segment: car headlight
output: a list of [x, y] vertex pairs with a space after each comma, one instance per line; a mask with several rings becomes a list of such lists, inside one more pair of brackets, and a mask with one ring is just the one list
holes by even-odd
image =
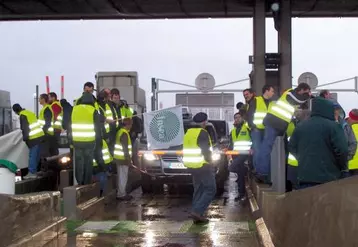
[[218, 153], [213, 153], [212, 156], [212, 161], [219, 161], [221, 159], [221, 155]]
[[150, 161], [158, 160], [158, 156], [154, 154], [150, 153], [144, 153], [143, 156], [145, 160]]
[[71, 158], [66, 156], [65, 156], [61, 158], [60, 161], [61, 164], [66, 164], [71, 161]]

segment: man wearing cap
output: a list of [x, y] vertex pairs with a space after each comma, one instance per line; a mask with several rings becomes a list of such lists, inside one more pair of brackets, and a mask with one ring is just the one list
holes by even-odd
[[[350, 124], [353, 131], [354, 135], [357, 140], [358, 136], [358, 109], [354, 109], [349, 112], [349, 114], [348, 123]], [[357, 175], [358, 173], [358, 147], [357, 147], [354, 154], [353, 158], [350, 159], [348, 163], [348, 165], [349, 171], [351, 175]]]
[[207, 114], [200, 112], [194, 116], [193, 121], [199, 125], [193, 128], [188, 129], [184, 137], [183, 146], [183, 160], [184, 166], [188, 168], [192, 175], [194, 188], [191, 217], [194, 219], [194, 223], [209, 223], [208, 219], [204, 217], [204, 213], [214, 198], [216, 193], [216, 184], [214, 167], [210, 166], [212, 153], [212, 142], [209, 133], [205, 130], [208, 118]]
[[23, 179], [36, 178], [37, 176], [37, 170], [40, 159], [40, 145], [43, 140], [45, 135], [42, 129], [40, 124], [37, 119], [36, 115], [32, 112], [24, 109], [18, 104], [14, 104], [12, 108], [15, 113], [19, 115], [20, 121], [20, 126], [22, 131], [23, 139], [28, 147], [29, 149], [29, 167], [28, 165], [29, 173]]

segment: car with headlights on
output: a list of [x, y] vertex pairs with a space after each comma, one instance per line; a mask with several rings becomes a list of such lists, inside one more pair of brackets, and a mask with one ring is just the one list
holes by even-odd
[[[150, 193], [157, 189], [155, 188], [162, 187], [165, 183], [169, 186], [186, 185], [192, 184], [192, 180], [191, 175], [183, 164], [182, 157], [182, 152], [183, 146], [173, 146], [165, 150], [147, 150], [147, 143], [145, 135], [140, 138], [138, 155], [139, 157], [139, 164], [142, 175], [141, 184], [143, 193]], [[217, 191], [220, 195], [224, 190], [224, 186], [229, 174], [227, 157], [221, 148], [215, 128], [213, 124], [209, 122], [206, 127], [207, 130], [211, 138], [213, 146], [212, 159], [216, 172]], [[191, 118], [183, 120], [184, 129], [185, 133], [189, 128], [200, 127], [197, 123], [193, 122]]]

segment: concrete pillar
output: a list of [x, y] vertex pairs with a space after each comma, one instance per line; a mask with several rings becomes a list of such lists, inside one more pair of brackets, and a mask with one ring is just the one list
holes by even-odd
[[265, 46], [266, 40], [265, 23], [266, 25], [265, 18], [266, 15], [265, 10], [265, 0], [256, 0], [254, 8], [253, 29], [253, 37], [254, 49], [253, 53], [254, 59], [253, 73], [254, 71], [253, 82], [253, 88], [258, 95], [261, 95], [261, 90], [265, 82], [266, 77], [265, 74], [265, 50], [266, 52]]
[[292, 29], [291, 6], [291, 0], [282, 0], [280, 7], [280, 29], [278, 35], [278, 50], [281, 55], [281, 62], [279, 70], [280, 82], [280, 91], [286, 90], [292, 87]]

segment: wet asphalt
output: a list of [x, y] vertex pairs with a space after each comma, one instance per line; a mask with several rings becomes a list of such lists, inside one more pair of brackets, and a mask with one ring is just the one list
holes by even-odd
[[211, 222], [206, 225], [195, 225], [188, 216], [191, 208], [191, 193], [186, 189], [180, 189], [169, 192], [165, 189], [154, 194], [142, 194], [140, 187], [132, 192], [134, 199], [129, 202], [115, 202], [106, 206], [105, 211], [97, 214], [87, 221], [83, 222], [67, 222], [68, 231], [61, 239], [67, 241], [67, 246], [129, 247], [192, 247], [200, 246], [207, 247], [222, 246], [229, 247], [233, 246], [252, 247], [260, 246], [257, 238], [257, 234], [254, 222], [251, 216], [248, 203], [243, 205], [235, 201], [237, 188], [235, 176], [231, 175], [227, 182], [225, 192], [213, 201], [206, 213]]

